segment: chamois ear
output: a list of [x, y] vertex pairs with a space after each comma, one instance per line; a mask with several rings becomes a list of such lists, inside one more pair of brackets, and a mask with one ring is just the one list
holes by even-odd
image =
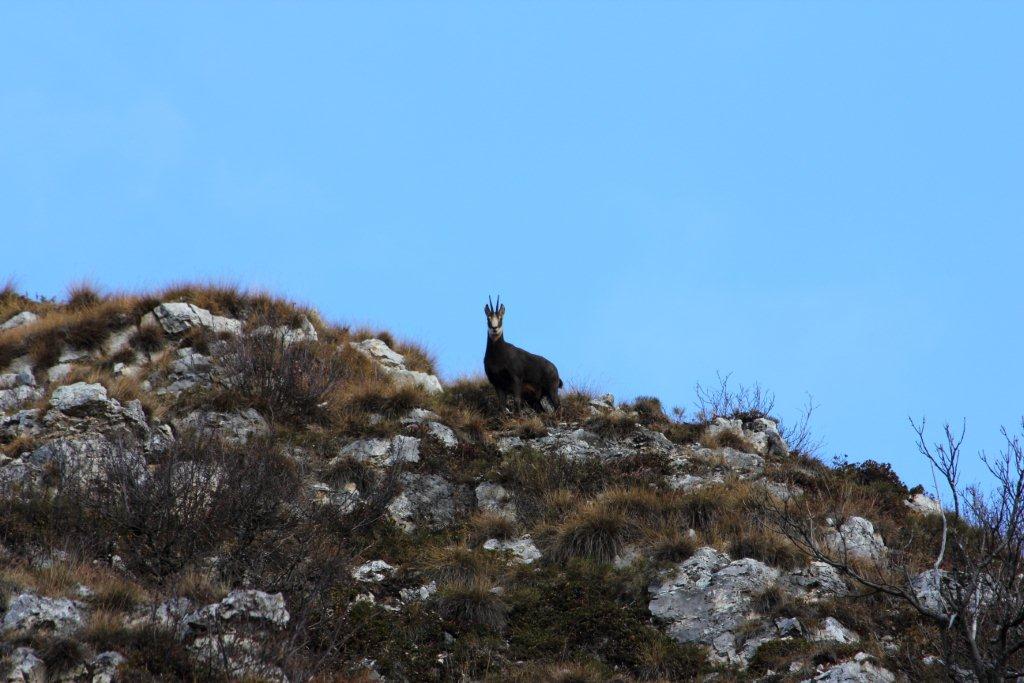
[[499, 318], [504, 316], [505, 312], [505, 307], [503, 303], [499, 308], [497, 312], [497, 314]]
[[484, 310], [485, 316], [486, 316], [490, 317], [491, 313], [491, 311], [490, 306], [485, 304], [484, 306]]

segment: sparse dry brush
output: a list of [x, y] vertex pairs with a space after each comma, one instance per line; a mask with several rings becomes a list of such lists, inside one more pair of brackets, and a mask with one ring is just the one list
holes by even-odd
[[[127, 454], [139, 444], [118, 443], [102, 477], [69, 478], [56, 468], [43, 474], [43, 487], [21, 486], [0, 499], [0, 547], [18, 557], [0, 572], [0, 602], [19, 589], [75, 598], [79, 584], [89, 585], [87, 623], [72, 639], [41, 634], [25, 640], [58, 672], [103, 649], [121, 652], [138, 680], [215, 680], [224, 670], [197, 662], [171, 628], [126, 623], [127, 617], [177, 595], [207, 606], [240, 585], [283, 594], [291, 618], [286, 628], [265, 636], [260, 651], [294, 680], [360, 680], [366, 659], [394, 680], [698, 680], [710, 673], [723, 681], [787, 670], [792, 662], [826, 667], [849, 658], [854, 650], [798, 638], [767, 641], [744, 673], [709, 666], [702, 647], [675, 643], [651, 617], [648, 588], [705, 545], [789, 571], [816, 559], [830, 562], [869, 591], [855, 597], [807, 603], [777, 587], [754, 596], [754, 617], [736, 632], [741, 641], [775, 618], [798, 618], [806, 630], [832, 615], [863, 636], [858, 646], [915, 680], [936, 674], [912, 654], [887, 655], [879, 640], [884, 633], [919, 654], [944, 641], [943, 656], [989, 681], [993, 670], [1018, 675], [1020, 642], [1019, 539], [1021, 455], [1012, 439], [1009, 458], [993, 464], [1004, 494], [994, 500], [960, 489], [960, 508], [944, 517], [912, 514], [904, 504], [910, 492], [883, 463], [821, 463], [807, 427], [810, 405], [794, 428], [781, 427], [792, 453], [765, 455], [765, 477], [800, 491], [783, 501], [718, 464], [725, 481], [683, 491], [668, 488], [686, 449], [646, 448], [607, 458], [564, 458], [530, 445], [499, 452], [500, 437], [515, 436], [527, 441], [582, 426], [622, 445], [643, 444], [650, 429], [678, 444], [754, 450], [740, 433], [706, 428], [718, 417], [749, 421], [771, 414], [774, 399], [759, 387], [731, 389], [726, 375], [714, 389], [699, 388], [692, 418], [647, 395], [610, 409], [585, 387], [566, 390], [558, 414], [511, 414], [501, 409], [487, 380], [471, 377], [448, 384], [441, 395], [397, 385], [348, 343], [374, 335], [405, 356], [407, 367], [432, 373], [436, 363], [428, 351], [383, 332], [327, 325], [309, 307], [229, 286], [185, 285], [149, 295], [105, 294], [90, 285], [74, 286], [62, 301], [29, 299], [10, 286], [0, 291], [0, 320], [27, 309], [43, 318], [0, 334], [0, 366], [25, 353], [34, 358], [44, 395], [36, 407], [44, 408], [53, 386], [42, 382], [46, 368], [71, 348], [97, 352], [78, 361], [67, 381], [99, 382], [121, 403], [139, 399], [153, 424], [176, 424], [173, 442], [147, 450], [145, 463]], [[442, 529], [400, 529], [389, 508], [412, 476], [441, 476], [460, 496], [450, 525]], [[842, 561], [820, 543], [827, 517], [838, 523], [855, 515], [871, 518], [889, 546], [889, 567]], [[215, 314], [244, 319], [246, 335], [218, 339], [204, 327], [169, 336], [157, 325], [138, 326], [139, 317], [165, 301], [188, 301]], [[233, 411], [250, 406], [266, 418], [269, 432], [240, 444], [178, 426], [191, 410]], [[911, 573], [934, 566], [957, 578], [945, 589], [954, 620], [920, 620], [893, 566]], [[143, 379], [167, 377], [177, 347], [207, 355], [220, 371], [213, 384], [162, 398], [143, 388]], [[356, 437], [420, 436], [419, 461], [383, 467], [337, 454]], [[516, 513], [473, 510], [473, 488], [485, 481], [507, 488]], [[483, 550], [486, 539], [515, 540], [529, 533], [544, 556], [530, 565], [518, 564], [512, 553]], [[430, 409], [458, 435], [457, 446], [445, 445], [405, 417], [413, 407]], [[251, 333], [261, 325], [296, 327], [311, 320], [320, 340], [286, 344], [278, 335]], [[400, 569], [380, 584], [355, 581], [352, 567], [380, 558]], [[8, 438], [1, 451], [10, 458], [40, 445], [29, 435]], [[398, 591], [434, 581], [439, 591], [426, 599], [402, 601]], [[112, 332], [129, 331], [128, 347], [109, 354], [103, 345]], [[41, 546], [69, 553], [46, 566], [33, 562]], [[933, 459], [956, 482], [949, 444]], [[133, 377], [113, 374], [117, 362], [143, 370]], [[972, 642], [962, 629], [974, 620], [980, 635]], [[1004, 629], [1009, 646], [1000, 650], [995, 624]]]

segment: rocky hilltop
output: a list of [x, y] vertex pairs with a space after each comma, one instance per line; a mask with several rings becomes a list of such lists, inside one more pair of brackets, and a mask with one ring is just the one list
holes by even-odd
[[[826, 466], [808, 449], [806, 435], [779, 424], [760, 395], [720, 393], [693, 416], [667, 414], [654, 397], [617, 404], [612, 397], [568, 391], [558, 414], [508, 413], [482, 379], [439, 382], [429, 353], [382, 332], [327, 324], [313, 310], [261, 294], [211, 287], [177, 287], [149, 296], [106, 296], [79, 286], [63, 302], [29, 299], [9, 288], [0, 295], [0, 652], [6, 681], [218, 680], [505, 680], [538, 681], [668, 680], [891, 681], [942, 677], [934, 629], [905, 606], [855, 584], [837, 563], [812, 554], [772, 523], [771, 511], [798, 504], [815, 513], [823, 545], [859, 562], [883, 562], [908, 530], [935, 529], [938, 506], [877, 464]], [[842, 514], [825, 515], [841, 497]]]

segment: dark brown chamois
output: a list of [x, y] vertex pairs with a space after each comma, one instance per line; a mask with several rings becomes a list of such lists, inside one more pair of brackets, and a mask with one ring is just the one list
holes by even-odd
[[555, 365], [544, 357], [530, 353], [507, 342], [503, 336], [503, 318], [505, 309], [498, 296], [498, 308], [493, 307], [490, 302], [484, 308], [488, 324], [488, 335], [484, 363], [486, 376], [496, 391], [501, 407], [505, 407], [509, 393], [513, 396], [515, 409], [520, 410], [524, 399], [530, 407], [539, 412], [545, 411], [542, 401], [545, 397], [555, 411], [560, 407], [558, 391], [563, 385]]

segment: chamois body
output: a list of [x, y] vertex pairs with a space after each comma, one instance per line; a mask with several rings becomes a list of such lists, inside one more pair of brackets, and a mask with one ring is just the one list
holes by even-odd
[[488, 337], [484, 360], [484, 367], [487, 378], [496, 391], [500, 404], [504, 407], [510, 394], [513, 398], [516, 410], [520, 410], [523, 401], [539, 412], [545, 411], [541, 400], [547, 398], [552, 408], [557, 410], [560, 406], [558, 391], [563, 385], [555, 365], [544, 357], [528, 352], [504, 340], [503, 332], [503, 316], [505, 310], [499, 299], [499, 306], [496, 310], [489, 306], [484, 307], [488, 320]]

